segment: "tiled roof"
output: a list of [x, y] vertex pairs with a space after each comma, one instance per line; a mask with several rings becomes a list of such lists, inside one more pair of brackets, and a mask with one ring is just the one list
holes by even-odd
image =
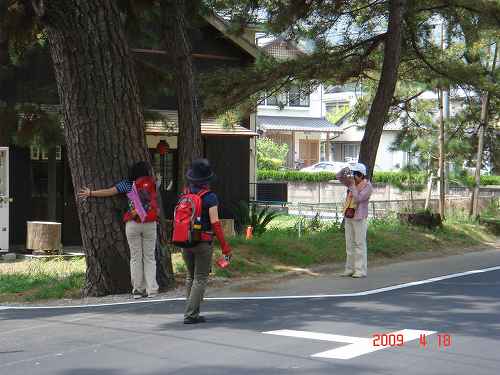
[[279, 37], [274, 40], [266, 45], [262, 46], [262, 49], [272, 56], [279, 60], [294, 59], [305, 54], [303, 53], [293, 41], [289, 41], [282, 37]]
[[339, 127], [335, 126], [323, 118], [292, 117], [280, 116], [257, 116], [257, 124], [260, 129], [265, 130], [301, 131], [326, 132], [343, 132]]
[[[351, 112], [350, 112], [337, 121], [336, 125], [343, 129], [354, 126], [361, 126], [359, 127], [366, 125], [366, 119], [364, 120], [359, 120], [355, 122], [352, 122], [350, 118]], [[402, 121], [400, 120], [395, 120], [384, 125], [383, 130], [388, 131], [398, 131], [402, 130]]]

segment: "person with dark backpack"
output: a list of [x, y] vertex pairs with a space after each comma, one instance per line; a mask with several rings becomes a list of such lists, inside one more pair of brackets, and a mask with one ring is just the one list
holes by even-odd
[[84, 187], [78, 194], [80, 198], [109, 197], [122, 193], [127, 195], [128, 201], [128, 208], [123, 218], [127, 240], [130, 250], [130, 264], [132, 288], [132, 294], [134, 299], [145, 297], [155, 297], [158, 293], [158, 286], [156, 278], [156, 266], [155, 253], [157, 234], [157, 222], [159, 215], [159, 211], [155, 178], [151, 176], [150, 169], [146, 162], [140, 161], [130, 167], [128, 179], [122, 180], [112, 187], [107, 189], [93, 190]]
[[231, 253], [231, 248], [225, 240], [221, 224], [218, 215], [218, 199], [216, 194], [210, 190], [209, 184], [215, 176], [207, 159], [198, 159], [193, 161], [190, 168], [186, 174], [188, 185], [179, 199], [174, 211], [172, 242], [182, 248], [182, 255], [187, 268], [186, 277], [186, 305], [184, 315], [184, 324], [193, 324], [205, 322], [205, 318], [200, 313], [200, 307], [206, 288], [211, 267], [213, 251], [212, 243], [214, 235], [217, 237], [226, 261], [230, 261]]

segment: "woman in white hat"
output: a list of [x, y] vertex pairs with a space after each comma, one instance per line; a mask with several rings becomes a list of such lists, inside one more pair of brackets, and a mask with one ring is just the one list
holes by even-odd
[[367, 227], [368, 203], [373, 190], [371, 183], [366, 177], [366, 166], [361, 163], [357, 163], [348, 167], [342, 169], [335, 177], [348, 188], [344, 211], [345, 225], [346, 251], [346, 261], [345, 270], [342, 276], [351, 276], [355, 278], [367, 277], [367, 248], [366, 239]]

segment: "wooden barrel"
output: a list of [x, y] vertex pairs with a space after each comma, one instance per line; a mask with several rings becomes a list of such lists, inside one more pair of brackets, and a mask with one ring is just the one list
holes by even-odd
[[26, 249], [31, 250], [44, 251], [50, 253], [56, 253], [60, 251], [62, 247], [61, 242], [61, 223], [53, 222], [31, 221], [27, 221], [27, 238]]

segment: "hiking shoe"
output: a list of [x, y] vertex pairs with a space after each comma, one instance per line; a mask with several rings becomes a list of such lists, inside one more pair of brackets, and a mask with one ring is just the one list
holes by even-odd
[[356, 273], [352, 274], [352, 277], [355, 278], [364, 278], [368, 275], [364, 274], [355, 272]]
[[206, 320], [203, 316], [199, 316], [195, 318], [191, 317], [184, 318], [184, 324], [190, 324], [205, 323], [206, 321]]
[[132, 295], [134, 299], [138, 299], [142, 298], [146, 296], [144, 292], [139, 292], [141, 291], [134, 290], [132, 293]]

